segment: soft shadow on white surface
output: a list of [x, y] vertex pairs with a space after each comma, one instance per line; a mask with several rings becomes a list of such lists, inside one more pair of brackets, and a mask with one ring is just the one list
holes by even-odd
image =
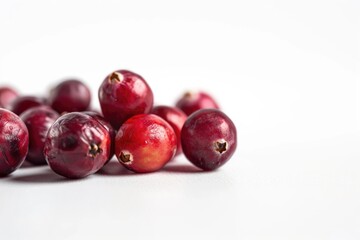
[[205, 174], [210, 172], [205, 172], [200, 169], [196, 167], [191, 165], [188, 163], [189, 164], [173, 165], [175, 164], [165, 166], [162, 171], [168, 172], [171, 173], [190, 173], [188, 174], [195, 173], [200, 173]]
[[68, 181], [72, 181], [55, 174], [51, 169], [47, 168], [46, 169], [36, 170], [38, 171], [28, 174], [23, 174], [19, 176], [14, 175], [9, 177], [8, 181], [16, 183], [29, 184], [37, 184], [41, 183], [45, 184], [50, 183], [59, 183]]
[[[96, 174], [104, 176], [134, 176], [139, 175], [132, 172], [128, 170], [115, 160], [112, 160], [106, 165], [96, 173]], [[179, 164], [173, 163], [177, 160], [175, 158], [172, 163], [167, 164], [161, 171], [160, 169], [161, 172], [174, 173], [203, 173], [205, 172], [200, 169], [196, 168], [195, 166], [191, 165], [191, 163]], [[144, 175], [148, 175], [153, 173], [147, 173], [145, 174], [141, 174]]]

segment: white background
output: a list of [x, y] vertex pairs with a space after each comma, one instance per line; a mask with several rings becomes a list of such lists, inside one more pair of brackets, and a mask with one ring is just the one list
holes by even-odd
[[93, 93], [93, 106], [97, 107], [97, 88], [108, 73], [116, 69], [130, 69], [142, 75], [153, 89], [157, 103], [172, 105], [185, 90], [201, 89], [211, 93], [238, 127], [238, 148], [236, 154], [223, 168], [211, 173], [198, 172], [184, 157], [180, 157], [162, 171], [153, 174], [137, 175], [129, 173], [114, 161], [101, 173], [76, 181], [68, 181], [54, 174], [46, 167], [35, 168], [27, 165], [6, 178], [0, 179], [0, 239], [259, 239], [360, 239], [360, 112], [359, 51], [360, 45], [359, 0], [249, 1], [144, 1], [10, 1], [0, 0], [0, 85], [12, 85], [23, 94], [46, 95], [49, 88], [65, 77], [77, 77], [88, 83]]

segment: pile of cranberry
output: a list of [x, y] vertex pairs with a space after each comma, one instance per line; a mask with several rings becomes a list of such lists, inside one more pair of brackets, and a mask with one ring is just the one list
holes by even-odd
[[125, 70], [119, 70], [111, 73], [105, 78], [97, 91], [102, 113], [89, 110], [91, 95], [89, 89], [83, 82], [76, 80], [68, 80], [64, 81], [51, 90], [48, 98], [41, 98], [30, 96], [20, 96], [12, 89], [8, 87], [0, 87], [0, 176], [5, 176], [15, 171], [26, 160], [35, 165], [48, 164], [54, 172], [68, 178], [82, 178], [94, 173], [100, 169], [115, 156], [122, 165], [133, 172], [140, 173], [153, 172], [159, 170], [172, 159], [183, 152], [189, 161], [199, 168], [206, 171], [213, 170], [221, 166], [230, 159], [236, 149], [236, 129], [229, 117], [219, 110], [219, 106], [212, 97], [204, 92], [187, 93], [182, 96], [174, 106], [153, 106], [153, 92], [145, 80], [139, 75], [133, 72]]

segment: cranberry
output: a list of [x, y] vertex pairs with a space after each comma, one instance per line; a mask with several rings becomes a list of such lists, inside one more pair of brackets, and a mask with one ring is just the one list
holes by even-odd
[[196, 166], [204, 170], [213, 170], [225, 164], [231, 157], [236, 150], [237, 142], [237, 135], [235, 126], [229, 117], [219, 110], [213, 109], [202, 109], [189, 116], [184, 125], [181, 132], [181, 142], [185, 156]]
[[25, 125], [21, 119], [15, 114], [7, 110], [0, 108], [0, 176], [5, 176], [11, 173], [17, 169], [23, 162], [28, 152], [29, 142], [29, 134], [27, 129]]
[[18, 95], [16, 91], [8, 87], [0, 87], [0, 108], [8, 108], [10, 103], [16, 98], [18, 97]]
[[174, 130], [176, 134], [178, 140], [177, 143], [177, 148], [176, 155], [178, 155], [182, 153], [181, 140], [180, 142], [181, 137], [180, 133], [183, 126], [187, 118], [187, 115], [181, 110], [179, 108], [167, 106], [157, 106], [155, 107], [154, 107], [151, 113], [159, 116], [168, 122]]
[[219, 109], [219, 106], [213, 98], [208, 94], [204, 92], [187, 92], [177, 101], [176, 106], [186, 113], [188, 116], [194, 112], [198, 110], [208, 108]]
[[71, 80], [66, 80], [62, 82], [53, 89], [52, 89], [48, 100], [51, 107], [59, 113], [68, 112], [83, 111], [87, 110], [90, 104], [91, 100], [91, 94], [89, 89], [83, 82], [73, 79], [69, 79]]
[[128, 119], [120, 128], [116, 136], [115, 145], [115, 154], [121, 164], [130, 170], [135, 172], [144, 173], [156, 171], [160, 169], [175, 156], [177, 141], [175, 132], [167, 122], [158, 116], [151, 114], [140, 114]]
[[32, 96], [21, 96], [12, 101], [9, 108], [9, 110], [10, 110], [16, 114], [19, 115], [25, 111], [33, 107], [41, 106], [46, 105], [46, 100], [43, 98], [36, 97]]
[[110, 136], [105, 127], [94, 118], [85, 114], [77, 112], [65, 114], [59, 117], [49, 129], [45, 143], [44, 152], [45, 158], [52, 170], [58, 174], [68, 178], [80, 178], [85, 177], [99, 170], [105, 163], [108, 160], [110, 152]]
[[117, 131], [121, 125], [121, 124], [131, 117], [138, 114], [148, 113], [151, 111], [153, 104], [153, 94], [151, 89], [144, 79], [139, 75], [133, 72], [125, 70], [118, 70], [108, 75], [100, 86], [98, 94], [103, 115]]
[[20, 117], [24, 122], [28, 129], [29, 133], [29, 151], [26, 160], [36, 165], [41, 165], [46, 164], [45, 156], [44, 156], [43, 152], [45, 141], [47, 134], [48, 130], [55, 121], [59, 116], [58, 113], [47, 106], [37, 106], [39, 107], [34, 107], [27, 110], [20, 115]]
[[106, 121], [100, 113], [93, 111], [86, 111], [82, 113], [90, 116], [94, 118], [102, 124], [109, 133], [110, 137], [111, 145], [110, 149], [110, 153], [108, 161], [106, 163], [110, 161], [112, 158], [114, 154], [115, 148], [115, 140], [116, 132], [109, 122]]

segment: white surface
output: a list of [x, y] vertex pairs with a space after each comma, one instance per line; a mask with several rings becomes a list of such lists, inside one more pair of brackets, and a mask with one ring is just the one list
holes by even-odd
[[143, 175], [135, 175], [125, 171], [114, 161], [103, 172], [79, 181], [66, 181], [54, 174], [46, 167], [34, 168], [26, 166], [8, 177], [0, 179], [0, 225], [1, 239], [53, 239], [185, 239], [335, 239], [360, 239], [360, 211], [360, 133], [359, 32], [359, 1], [279, 1], [128, 1], [0, 1], [0, 85], [10, 83], [24, 94], [46, 94], [47, 89], [66, 76], [80, 77], [90, 85], [94, 94], [93, 105], [98, 107], [96, 92], [100, 83], [109, 72], [121, 68], [130, 69], [143, 75], [153, 89], [157, 103], [172, 104], [186, 89], [205, 89], [216, 97], [224, 110], [234, 121], [238, 129], [239, 149], [227, 165], [213, 173], [198, 173], [182, 156], [161, 172]]

